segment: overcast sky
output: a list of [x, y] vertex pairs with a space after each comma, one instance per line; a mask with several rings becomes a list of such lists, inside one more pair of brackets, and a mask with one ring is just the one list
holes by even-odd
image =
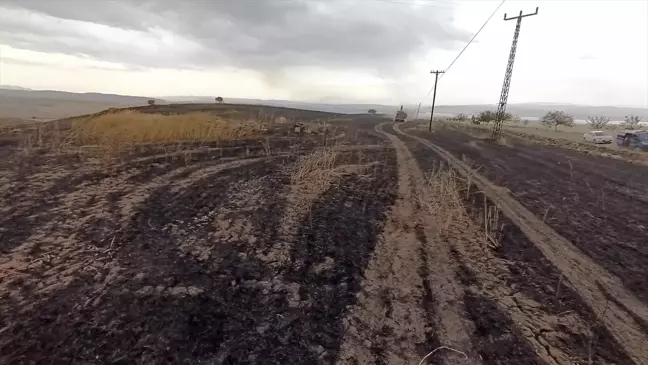
[[[182, 0], [0, 0], [0, 50], [2, 59], [0, 84], [81, 92], [90, 91], [149, 96], [192, 95], [346, 102], [419, 103], [433, 84], [432, 69], [445, 69], [501, 1], [439, 0], [221, 0], [202, 1]], [[441, 104], [497, 103], [516, 22], [503, 20], [504, 13], [532, 12], [539, 6], [539, 15], [523, 19], [509, 102], [559, 102], [596, 105], [622, 105], [648, 107], [648, 0], [560, 0], [552, 1], [506, 1], [480, 35], [440, 81], [437, 101]]]

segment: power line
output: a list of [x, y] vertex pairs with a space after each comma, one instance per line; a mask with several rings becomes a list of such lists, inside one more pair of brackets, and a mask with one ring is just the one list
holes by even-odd
[[[464, 52], [485, 27], [500, 8], [504, 4], [506, 0], [502, 0], [501, 2], [491, 14], [488, 18], [466, 45], [459, 53], [451, 63], [445, 70], [446, 73]], [[430, 94], [434, 88], [434, 86], [430, 88], [430, 89], [422, 100], [422, 101], [426, 99]], [[443, 78], [444, 73], [440, 78]]]
[[[453, 4], [454, 3], [450, 2], [436, 2], [438, 1], [430, 2], [426, 2], [422, 3], [418, 2], [412, 2], [400, 0], [374, 0], [374, 1], [390, 3], [396, 4], [400, 4], [412, 6], [418, 6], [434, 8], [452, 9], [453, 7], [448, 5]], [[440, 6], [443, 4], [445, 6]]]
[[502, 0], [502, 1], [497, 7], [491, 14], [486, 21], [479, 29], [471, 39], [466, 45], [460, 52], [457, 56], [446, 69], [446, 73], [470, 45], [477, 36], [484, 28], [500, 8], [505, 2], [507, 0]]

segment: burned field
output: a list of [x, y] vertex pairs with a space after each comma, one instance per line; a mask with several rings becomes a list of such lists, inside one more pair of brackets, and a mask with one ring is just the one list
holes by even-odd
[[190, 146], [191, 156], [140, 151], [133, 156], [121, 156], [119, 162], [94, 166], [83, 162], [58, 163], [61, 156], [21, 156], [18, 149], [11, 155], [18, 167], [4, 171], [1, 243], [2, 286], [0, 351], [1, 363], [134, 363], [181, 363], [189, 359], [192, 363], [298, 363], [331, 360], [341, 338], [343, 312], [359, 288], [361, 277], [388, 210], [395, 197], [393, 156], [381, 138], [342, 129], [307, 134], [281, 129], [241, 141]]
[[648, 169], [644, 166], [542, 146], [510, 143], [505, 145], [491, 143], [451, 129], [436, 130], [431, 136], [426, 132], [418, 133], [476, 167], [495, 184], [509, 190], [512, 196], [598, 263], [620, 278], [628, 289], [648, 305], [648, 247], [645, 240], [648, 235]]
[[[464, 283], [483, 288], [485, 283], [501, 281], [506, 288], [500, 292], [487, 283], [488, 295], [480, 301], [466, 299], [466, 308], [469, 314], [476, 309], [482, 322], [497, 306], [485, 313], [479, 310], [491, 300], [500, 301], [499, 309], [504, 308], [510, 317], [516, 318], [516, 311], [534, 314], [533, 320], [517, 320], [517, 326], [527, 338], [530, 334], [557, 362], [570, 361], [577, 363], [628, 363], [645, 361], [645, 353], [641, 349], [648, 333], [645, 301], [646, 283], [645, 263], [640, 263], [641, 240], [646, 236], [637, 230], [635, 212], [643, 210], [641, 187], [646, 173], [643, 167], [612, 160], [596, 158], [558, 149], [509, 143], [502, 145], [475, 138], [452, 128], [438, 128], [432, 133], [418, 129], [400, 127], [407, 134], [398, 133], [409, 145], [421, 166], [438, 164], [439, 156], [431, 152], [420, 140], [429, 141], [442, 148], [495, 184], [492, 188], [521, 203], [520, 208], [537, 217], [537, 221], [524, 223], [552, 228], [576, 249], [559, 252], [557, 248], [546, 247], [541, 238], [522, 230], [519, 222], [514, 222], [502, 211], [501, 200], [497, 203], [469, 178], [458, 182], [465, 194], [462, 198], [468, 214], [482, 229], [490, 258], [478, 258], [471, 264], [470, 248], [456, 249], [456, 255], [464, 260], [459, 273]], [[641, 355], [633, 359], [618, 349], [623, 338], [635, 341]], [[625, 215], [626, 221], [622, 222], [620, 216], [612, 217], [625, 202], [625, 210], [636, 210]], [[609, 206], [591, 196], [597, 190], [609, 199]], [[575, 256], [571, 259], [560, 260], [559, 255]], [[620, 287], [617, 293], [621, 301], [610, 293]], [[609, 308], [613, 301], [617, 306], [613, 311]], [[496, 278], [487, 276], [486, 272], [495, 273]], [[622, 229], [626, 238], [620, 239]], [[607, 234], [616, 230], [616, 235]]]
[[[639, 343], [648, 336], [644, 302], [638, 299], [642, 291], [628, 281], [611, 291], [610, 279], [620, 274], [575, 242], [588, 256], [575, 254], [569, 262], [560, 262], [534, 230], [519, 221], [522, 212], [506, 210], [499, 196], [448, 164], [449, 158], [423, 142], [444, 139], [397, 128], [374, 117], [327, 115], [315, 112], [286, 110], [262, 116], [258, 109], [218, 106], [164, 106], [106, 113], [70, 121], [54, 130], [28, 128], [3, 135], [0, 182], [0, 363], [159, 364], [485, 364], [646, 364], [648, 355]], [[453, 135], [448, 151], [462, 139]], [[625, 188], [638, 190], [640, 178]], [[559, 217], [548, 212], [547, 226]], [[493, 154], [484, 161], [500, 161]]]

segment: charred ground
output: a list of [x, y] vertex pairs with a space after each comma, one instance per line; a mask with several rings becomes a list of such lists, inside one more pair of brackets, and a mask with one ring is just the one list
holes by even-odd
[[[490, 180], [509, 189], [513, 195], [603, 268], [619, 278], [645, 304], [645, 274], [642, 270], [641, 209], [625, 215], [627, 231], [621, 240], [620, 209], [642, 194], [646, 173], [637, 167], [622, 166], [623, 172], [606, 179], [605, 172], [620, 168], [617, 164], [592, 171], [598, 162], [565, 152], [532, 147], [489, 145], [457, 130], [444, 130], [428, 135], [415, 129], [397, 129], [376, 117], [334, 115], [318, 112], [231, 105], [176, 105], [140, 108], [129, 112], [152, 114], [210, 113], [224, 119], [254, 120], [262, 125], [249, 135], [228, 140], [140, 143], [97, 157], [98, 147], [33, 144], [101, 114], [62, 121], [55, 132], [29, 127], [5, 132], [1, 139], [0, 272], [0, 363], [245, 364], [414, 364], [435, 349], [427, 364], [643, 364], [647, 354], [621, 341], [618, 329], [607, 320], [607, 308], [597, 306], [562, 265], [556, 265], [515, 221], [499, 211], [499, 204], [471, 181], [449, 169], [446, 159], [413, 136], [435, 143], [480, 169]], [[633, 327], [646, 336], [644, 308], [628, 307]], [[627, 299], [607, 292], [612, 310], [627, 305]], [[577, 188], [575, 181], [587, 181], [589, 188]], [[531, 170], [528, 161], [542, 158]], [[556, 180], [575, 182], [557, 186]]]

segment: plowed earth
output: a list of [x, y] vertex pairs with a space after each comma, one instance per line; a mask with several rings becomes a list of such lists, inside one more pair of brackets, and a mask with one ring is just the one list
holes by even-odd
[[[625, 232], [627, 240], [575, 240], [559, 217], [569, 210], [582, 225], [604, 213], [614, 223], [611, 194], [604, 209], [572, 208], [563, 199], [546, 198], [557, 190], [570, 198], [576, 189], [556, 178], [535, 184], [542, 174], [522, 170], [528, 179], [508, 186], [512, 194], [492, 185], [514, 160], [497, 152], [502, 147], [481, 147], [478, 162], [470, 137], [451, 131], [426, 135], [363, 117], [353, 126], [339, 126], [344, 135], [333, 143], [324, 136], [270, 136], [270, 148], [253, 139], [219, 146], [202, 146], [188, 157], [143, 151], [111, 166], [84, 163], [71, 156], [23, 156], [11, 143], [3, 146], [0, 181], [0, 364], [180, 364], [648, 364], [646, 303], [645, 276], [638, 226]], [[448, 171], [449, 160], [457, 172], [459, 218], [447, 221], [445, 203], [430, 187], [430, 171]], [[605, 184], [595, 163], [572, 157], [571, 175], [590, 179], [591, 191], [640, 196], [643, 182], [640, 177], [616, 190]], [[334, 150], [337, 157], [328, 179], [295, 179], [295, 168], [303, 158], [319, 150]], [[460, 159], [462, 154], [481, 166], [483, 177], [465, 175], [465, 166], [444, 154], [445, 148]], [[534, 201], [514, 190], [546, 189]], [[541, 197], [554, 204], [548, 214], [536, 207]], [[627, 213], [623, 218], [641, 226], [641, 214]], [[540, 219], [535, 220], [513, 202], [517, 199]], [[546, 157], [538, 166], [547, 166], [548, 152], [526, 151]], [[564, 253], [550, 242], [567, 241]]]

